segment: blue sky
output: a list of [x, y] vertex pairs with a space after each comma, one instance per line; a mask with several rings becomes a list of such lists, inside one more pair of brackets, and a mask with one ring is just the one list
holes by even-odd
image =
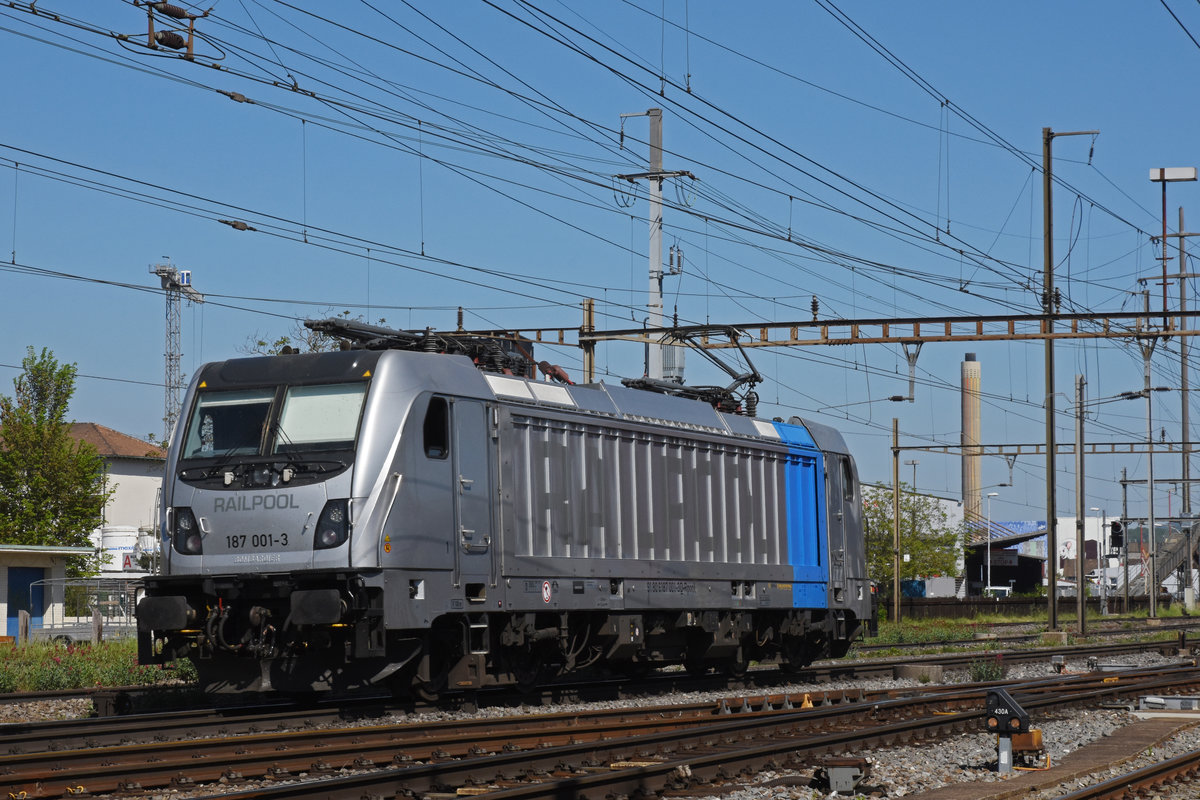
[[[240, 354], [249, 340], [286, 334], [294, 320], [348, 309], [389, 326], [453, 328], [460, 305], [468, 328], [578, 326], [580, 300], [592, 296], [603, 327], [632, 327], [643, 319], [647, 270], [644, 184], [635, 198], [610, 176], [645, 170], [647, 121], [620, 114], [664, 109], [665, 168], [691, 171], [699, 180], [666, 186], [665, 243], [684, 249], [684, 272], [665, 281], [666, 308], [686, 323], [808, 320], [813, 295], [824, 316], [841, 318], [1036, 312], [1041, 280], [1041, 132], [1099, 129], [1102, 134], [1055, 140], [1057, 282], [1074, 311], [1132, 310], [1140, 279], [1160, 270], [1150, 236], [1161, 228], [1159, 185], [1148, 181], [1148, 168], [1198, 165], [1196, 104], [1189, 101], [1200, 50], [1200, 6], [1151, 2], [538, 2], [286, 3], [222, 0], [199, 22], [196, 63], [145, 46], [145, 9], [120, 0], [38, 2], [37, 13], [0, 8], [0, 292], [7, 301], [0, 337], [0, 392], [9, 394], [26, 346], [48, 347], [82, 374], [71, 415], [139, 436], [162, 431], [164, 300], [149, 266], [168, 257], [210, 298], [183, 311], [183, 370]], [[799, 414], [845, 431], [865, 479], [890, 481], [890, 421], [899, 416], [905, 444], [957, 444], [959, 365], [966, 351], [977, 352], [982, 368], [986, 443], [1036, 442], [1043, 436], [1042, 344], [926, 345], [919, 359], [915, 403], [885, 401], [907, 391], [907, 367], [902, 352], [883, 346], [755, 351], [762, 416]], [[1073, 374], [1087, 375], [1089, 399], [1142, 387], [1137, 350], [1111, 343], [1058, 345], [1058, 391], [1070, 394]], [[1044, 518], [1044, 461], [1021, 458], [1012, 480], [994, 500], [993, 517]], [[1120, 508], [1119, 470], [1142, 478], [1145, 458], [1090, 459], [1086, 507]], [[1145, 435], [1144, 404], [1102, 404], [1088, 423], [1091, 437], [1125, 442]], [[918, 487], [954, 496], [959, 486], [957, 458], [918, 454]], [[641, 374], [640, 349], [624, 343], [600, 347], [605, 380]], [[1172, 184], [1169, 195], [1171, 229], [1179, 206], [1200, 226], [1200, 184]], [[1179, 439], [1179, 391], [1155, 396], [1156, 427]], [[1158, 349], [1154, 384], [1178, 387], [1177, 349]], [[582, 360], [576, 349], [543, 347], [540, 354], [578, 376]], [[694, 355], [689, 358], [689, 383], [723, 380]], [[1074, 509], [1073, 478], [1059, 474], [1059, 515]], [[984, 484], [1010, 481], [1003, 459], [987, 459]], [[1068, 400], [1059, 398], [1059, 440], [1072, 437]], [[1177, 459], [1156, 460], [1160, 477], [1180, 473]], [[238, 232], [218, 219], [244, 220], [258, 231]], [[1144, 507], [1145, 490], [1130, 489], [1131, 511]]]

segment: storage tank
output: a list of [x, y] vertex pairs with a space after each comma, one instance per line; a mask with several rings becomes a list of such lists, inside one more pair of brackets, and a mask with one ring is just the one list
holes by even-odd
[[135, 578], [148, 574], [139, 566], [139, 557], [142, 552], [139, 547], [140, 529], [134, 526], [105, 525], [92, 535], [93, 543], [97, 545], [105, 562], [101, 566], [101, 577], [118, 578]]

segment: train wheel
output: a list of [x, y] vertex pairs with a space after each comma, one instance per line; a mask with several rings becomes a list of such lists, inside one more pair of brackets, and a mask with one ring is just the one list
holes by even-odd
[[535, 651], [525, 650], [514, 655], [512, 672], [517, 690], [522, 693], [533, 693], [544, 681], [545, 669], [543, 660]]
[[422, 677], [419, 670], [412, 677], [412, 691], [415, 696], [429, 703], [436, 703], [440, 700], [448, 685], [448, 677], [450, 668], [447, 664], [435, 662], [429, 670], [428, 677]]
[[707, 674], [714, 665], [706, 656], [710, 649], [713, 642], [712, 634], [699, 631], [691, 631], [687, 638], [687, 643], [683, 663], [686, 670], [692, 677], [699, 677]]
[[813, 662], [817, 655], [811, 644], [806, 638], [798, 636], [784, 636], [782, 650], [783, 659], [780, 664], [781, 671], [788, 674], [795, 674]]
[[748, 668], [748, 664], [740, 649], [736, 655], [724, 663], [724, 672], [730, 677], [739, 680], [745, 677]]
[[447, 684], [445, 674], [442, 674], [429, 681], [415, 680], [413, 686], [414, 693], [421, 699], [429, 703], [437, 703], [441, 698]]

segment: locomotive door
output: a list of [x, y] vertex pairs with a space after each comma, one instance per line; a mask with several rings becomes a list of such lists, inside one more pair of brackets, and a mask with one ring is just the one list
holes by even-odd
[[490, 471], [492, 445], [488, 431], [485, 407], [483, 403], [465, 400], [456, 400], [453, 407], [455, 520], [457, 545], [455, 549], [459, 581], [468, 587], [468, 598], [482, 602], [486, 584], [491, 583], [493, 525], [492, 478]]
[[830, 580], [836, 601], [843, 592], [845, 585], [846, 544], [845, 535], [850, 510], [846, 495], [850, 493], [850, 501], [853, 501], [853, 482], [848, 469], [848, 460], [843, 456], [827, 456], [827, 496], [826, 501], [828, 530], [829, 534], [828, 544], [830, 553]]

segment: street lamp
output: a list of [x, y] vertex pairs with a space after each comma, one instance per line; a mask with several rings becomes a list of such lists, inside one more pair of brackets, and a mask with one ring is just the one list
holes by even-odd
[[919, 460], [913, 459], [902, 462], [906, 465], [913, 467], [913, 480], [912, 485], [914, 495], [916, 492], [917, 472], [916, 467], [920, 464]]
[[917, 472], [917, 466], [920, 462], [914, 458], [910, 460], [905, 460], [904, 464], [912, 466], [913, 470], [912, 496], [911, 513], [911, 531], [910, 535], [915, 536], [917, 532], [917, 492], [916, 488]]
[[992, 584], [991, 567], [990, 544], [992, 536], [991, 527], [991, 497], [998, 496], [999, 492], [989, 492], [987, 495], [987, 512], [986, 529], [987, 543], [986, 550], [987, 564], [985, 593], [990, 593]]

